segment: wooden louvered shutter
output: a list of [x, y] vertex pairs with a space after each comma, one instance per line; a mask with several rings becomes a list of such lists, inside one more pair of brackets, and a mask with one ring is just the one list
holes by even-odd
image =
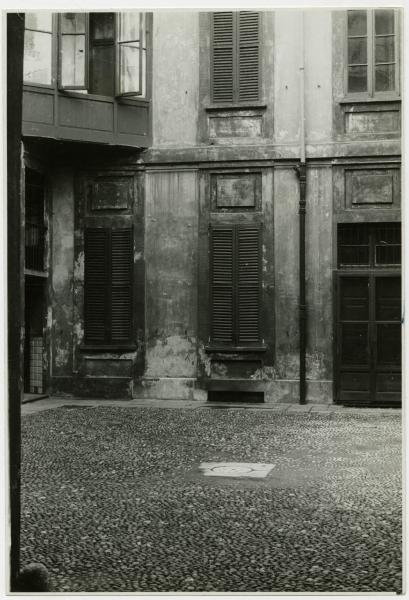
[[237, 291], [236, 295], [237, 299], [237, 342], [240, 346], [260, 341], [260, 311], [261, 289], [261, 231], [259, 226], [238, 226], [237, 233]]
[[212, 80], [212, 92], [213, 102], [232, 102], [234, 99], [234, 49], [235, 43], [233, 22], [234, 24], [234, 16], [232, 12], [218, 12], [213, 14], [213, 45], [212, 68], [213, 77]]
[[112, 229], [108, 228], [86, 228], [85, 234], [84, 312], [85, 330], [85, 344], [96, 344], [107, 343], [112, 344], [130, 342], [132, 335], [132, 265], [133, 229], [129, 228]]
[[131, 228], [124, 228], [122, 229], [114, 229], [111, 233], [111, 339], [112, 343], [129, 341], [131, 337], [132, 321], [132, 255], [133, 237]]
[[213, 227], [211, 230], [211, 338], [213, 342], [230, 345], [234, 343], [234, 324], [233, 313], [234, 301], [233, 297], [234, 293], [234, 271], [233, 266], [234, 230], [233, 226]]
[[248, 101], [259, 101], [259, 21], [260, 17], [258, 12], [240, 12], [238, 16], [239, 17], [238, 34], [238, 97], [239, 102]]
[[100, 228], [89, 228], [85, 230], [85, 261], [84, 284], [84, 305], [85, 339], [85, 343], [101, 343], [106, 341], [106, 333], [109, 326], [107, 321], [108, 311], [108, 307], [107, 288], [109, 284], [108, 277], [108, 266], [107, 262], [109, 243], [109, 230]]

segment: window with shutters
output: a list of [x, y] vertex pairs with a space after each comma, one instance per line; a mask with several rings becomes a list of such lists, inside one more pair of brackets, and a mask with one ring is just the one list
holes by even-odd
[[132, 316], [133, 228], [85, 228], [85, 235], [84, 309], [85, 345], [106, 345], [119, 346], [129, 344], [132, 339]]
[[260, 344], [261, 323], [261, 228], [260, 224], [248, 225], [233, 224], [231, 225], [212, 225], [210, 229], [210, 281], [211, 327], [210, 340], [212, 344], [223, 346], [248, 346]]
[[260, 16], [259, 12], [240, 11], [238, 12], [217, 12], [212, 14], [212, 102], [217, 103], [247, 103], [260, 100]]
[[392, 8], [380, 8], [378, 9], [355, 9], [346, 11], [346, 60], [345, 87], [348, 95], [369, 98], [385, 98], [389, 96], [398, 94], [399, 72], [399, 47], [398, 24], [398, 11]]

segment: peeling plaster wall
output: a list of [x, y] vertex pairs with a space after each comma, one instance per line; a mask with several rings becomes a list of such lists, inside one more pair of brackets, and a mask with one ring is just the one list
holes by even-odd
[[173, 13], [167, 12], [155, 12], [153, 22], [153, 90], [153, 146], [179, 145], [195, 145], [197, 137], [199, 70], [198, 66], [199, 56], [199, 12], [178, 11]]
[[332, 379], [332, 344], [333, 340], [332, 323], [332, 181], [332, 171], [330, 167], [326, 168], [310, 168], [308, 172], [306, 200], [307, 204], [306, 221], [306, 270], [307, 318], [307, 378], [313, 380], [325, 380]]
[[73, 320], [73, 298], [72, 291], [74, 247], [74, 199], [73, 172], [68, 168], [57, 168], [52, 170], [51, 180], [52, 208], [52, 239], [51, 254], [52, 258], [51, 281], [51, 317], [52, 321], [51, 332], [51, 377], [72, 376], [72, 342]]
[[275, 308], [276, 318], [276, 346], [275, 377], [279, 379], [297, 379], [299, 372], [299, 355], [298, 297], [299, 293], [298, 273], [299, 253], [298, 221], [299, 184], [294, 169], [276, 169], [274, 179], [275, 238], [275, 274], [276, 296]]
[[146, 173], [146, 222], [145, 245], [146, 269], [146, 377], [192, 378], [196, 376], [197, 269], [198, 207], [196, 193], [196, 172], [189, 171], [181, 172], [158, 171]]
[[299, 69], [300, 61], [301, 17], [300, 11], [286, 10], [276, 10], [274, 20], [275, 29], [274, 76], [274, 141], [281, 144], [298, 143], [300, 127], [299, 111], [300, 103], [299, 97], [300, 91]]
[[325, 10], [310, 9], [304, 11], [304, 27], [305, 37], [304, 41], [305, 57], [305, 102], [306, 124], [306, 137], [307, 143], [331, 140], [332, 128], [332, 58], [330, 50], [332, 39], [332, 26], [331, 11]]

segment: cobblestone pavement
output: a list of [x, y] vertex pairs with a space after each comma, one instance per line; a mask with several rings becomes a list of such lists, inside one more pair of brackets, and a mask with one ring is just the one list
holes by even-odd
[[[27, 410], [22, 422], [23, 443], [21, 564], [37, 561], [47, 565], [56, 592], [212, 591], [225, 592], [401, 592], [401, 411], [290, 411], [208, 407], [203, 405], [172, 410], [100, 403], [79, 406], [75, 403], [46, 410]], [[220, 461], [270, 463], [276, 465], [264, 480], [202, 476], [199, 463]]]

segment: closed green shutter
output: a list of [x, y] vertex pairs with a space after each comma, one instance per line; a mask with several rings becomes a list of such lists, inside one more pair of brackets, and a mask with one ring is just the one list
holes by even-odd
[[114, 229], [111, 234], [111, 335], [112, 342], [124, 342], [129, 341], [131, 332], [132, 314], [132, 229]]
[[261, 229], [259, 224], [250, 226], [244, 225], [228, 225], [212, 226], [210, 242], [211, 246], [211, 283], [210, 287], [211, 303], [211, 341], [215, 344], [244, 346], [260, 342], [261, 266]]
[[109, 243], [109, 230], [100, 228], [89, 228], [85, 230], [85, 258], [84, 281], [84, 310], [85, 332], [85, 342], [89, 344], [95, 343], [97, 344], [106, 341], [107, 317], [108, 301], [107, 303], [108, 269], [107, 258]]
[[211, 326], [212, 332], [211, 336], [213, 341], [224, 344], [231, 344], [234, 342], [233, 333], [233, 288], [234, 280], [233, 265], [234, 227], [214, 227], [211, 231]]
[[258, 12], [242, 11], [240, 12], [221, 12], [213, 13], [212, 26], [212, 99], [214, 103], [251, 102], [259, 100], [260, 76], [259, 56], [260, 52], [260, 16]]
[[133, 232], [132, 228], [86, 228], [85, 234], [84, 308], [85, 344], [118, 344], [130, 342], [132, 334], [132, 258]]
[[233, 16], [232, 12], [213, 13], [213, 102], [233, 102], [233, 75], [234, 71], [233, 62], [234, 45]]
[[237, 259], [238, 263], [237, 298], [238, 320], [238, 344], [241, 345], [258, 342], [260, 339], [260, 302], [261, 280], [261, 268], [260, 259], [261, 255], [260, 240], [260, 227], [251, 227], [239, 226], [237, 234], [238, 244], [238, 248]]
[[238, 100], [241, 102], [259, 101], [259, 13], [255, 12], [239, 12], [239, 59], [238, 63], [239, 95]]

